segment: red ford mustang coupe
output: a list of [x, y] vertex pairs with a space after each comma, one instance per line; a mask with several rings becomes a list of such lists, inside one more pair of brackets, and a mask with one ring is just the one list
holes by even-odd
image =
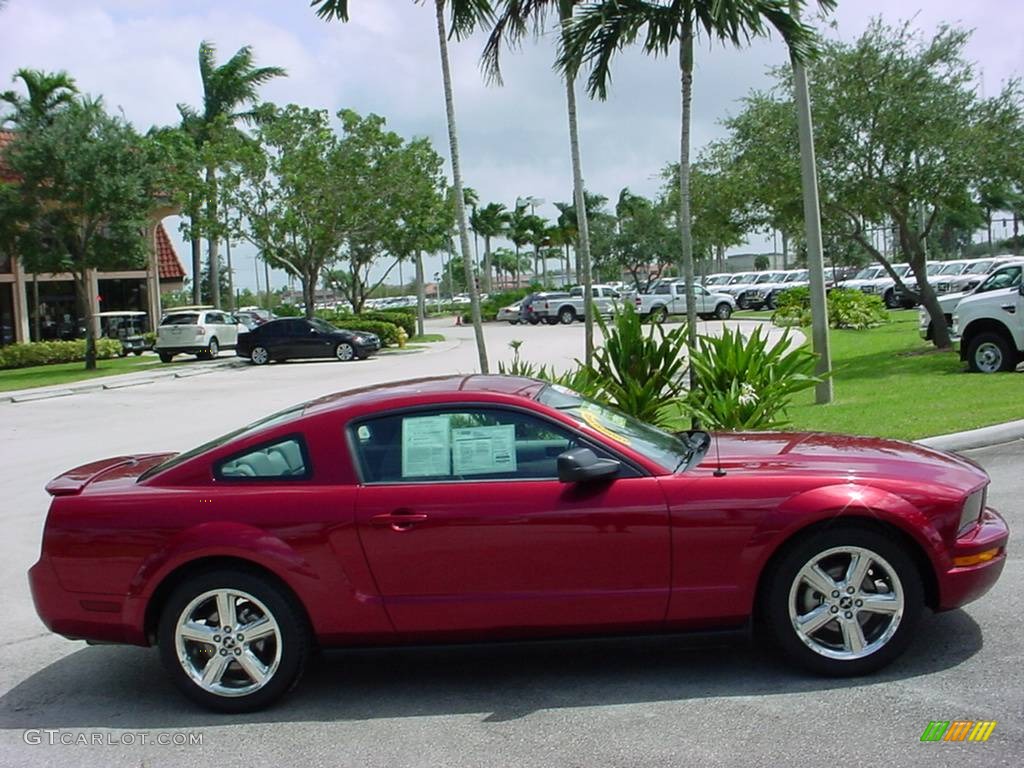
[[1004, 565], [1009, 528], [986, 503], [987, 474], [966, 459], [900, 442], [817, 434], [667, 434], [559, 387], [528, 379], [497, 376], [461, 376], [418, 380], [342, 393], [291, 408], [186, 453], [126, 456], [90, 463], [55, 478], [46, 488], [53, 496], [39, 561], [29, 572], [36, 609], [48, 628], [69, 638], [157, 646], [176, 684], [199, 704], [230, 712], [264, 707], [294, 686], [314, 645], [362, 645], [757, 627], [792, 660], [819, 674], [866, 674], [891, 661], [907, 646], [922, 608], [951, 609], [978, 598], [994, 584]]

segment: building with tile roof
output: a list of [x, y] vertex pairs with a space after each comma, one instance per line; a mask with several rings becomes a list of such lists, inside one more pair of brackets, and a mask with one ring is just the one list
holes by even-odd
[[[83, 332], [82, 319], [86, 314], [75, 289], [73, 276], [66, 274], [26, 274], [16, 255], [0, 254], [0, 344], [28, 341], [78, 337]], [[178, 212], [167, 200], [155, 200], [146, 236], [152, 245], [150, 258], [145, 268], [114, 271], [93, 271], [91, 275], [90, 303], [93, 316], [100, 311], [140, 310], [147, 312], [150, 329], [155, 329], [161, 317], [160, 293], [182, 289], [186, 271], [161, 220]], [[14, 131], [0, 130], [0, 184], [18, 184], [18, 178], [4, 162], [5, 149], [17, 138]]]

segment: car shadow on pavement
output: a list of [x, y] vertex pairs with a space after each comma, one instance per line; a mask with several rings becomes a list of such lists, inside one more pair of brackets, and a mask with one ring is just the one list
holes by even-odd
[[694, 700], [721, 697], [807, 693], [827, 695], [829, 691], [908, 679], [943, 672], [968, 660], [984, 646], [980, 627], [966, 612], [959, 610], [923, 618], [914, 642], [903, 657], [877, 675], [859, 678], [819, 678], [791, 669], [772, 654], [742, 642], [693, 644], [668, 636], [644, 638], [385, 649], [329, 651], [312, 658], [303, 682], [283, 701], [267, 711], [241, 715], [219, 715], [195, 707], [178, 693], [161, 667], [155, 649], [107, 646], [84, 648], [47, 666], [0, 697], [0, 729], [101, 727], [118, 729], [193, 728], [238, 723], [346, 721], [478, 713], [489, 722], [513, 720], [546, 709]]

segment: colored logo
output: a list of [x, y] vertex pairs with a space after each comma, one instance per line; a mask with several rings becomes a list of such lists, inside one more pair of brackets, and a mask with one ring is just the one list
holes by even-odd
[[954, 742], [970, 741], [975, 742], [983, 742], [988, 740], [995, 728], [997, 721], [931, 721], [925, 729], [920, 739], [923, 742], [935, 742], [939, 741]]

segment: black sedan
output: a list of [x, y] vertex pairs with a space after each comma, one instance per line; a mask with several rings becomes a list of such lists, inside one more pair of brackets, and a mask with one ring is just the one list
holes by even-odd
[[304, 358], [332, 358], [342, 361], [349, 361], [356, 358], [364, 359], [381, 348], [379, 337], [373, 334], [339, 329], [320, 319], [308, 319], [287, 318], [270, 321], [238, 336], [236, 351], [238, 356], [247, 358], [257, 365], [263, 365], [271, 361]]

